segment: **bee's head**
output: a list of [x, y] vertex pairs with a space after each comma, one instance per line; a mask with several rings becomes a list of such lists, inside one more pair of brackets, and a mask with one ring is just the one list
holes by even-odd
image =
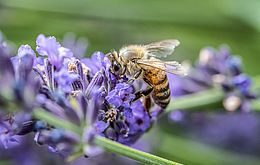
[[119, 54], [115, 51], [111, 51], [111, 52], [107, 54], [107, 56], [109, 59], [111, 63], [111, 69], [110, 67], [111, 72], [117, 75], [124, 75], [126, 70], [126, 68], [123, 62], [118, 55]]

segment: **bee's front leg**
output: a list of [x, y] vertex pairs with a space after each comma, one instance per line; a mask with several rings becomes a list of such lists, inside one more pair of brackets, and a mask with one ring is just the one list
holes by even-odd
[[134, 74], [132, 78], [130, 78], [127, 82], [131, 84], [135, 81], [133, 80], [136, 80], [142, 73], [142, 69], [139, 70]]

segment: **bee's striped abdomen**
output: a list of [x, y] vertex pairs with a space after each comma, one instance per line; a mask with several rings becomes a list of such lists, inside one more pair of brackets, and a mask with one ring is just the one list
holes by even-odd
[[170, 91], [168, 79], [165, 71], [160, 70], [155, 68], [154, 68], [150, 70], [145, 70], [144, 74], [144, 78], [148, 80], [153, 86], [152, 98], [156, 104], [163, 108], [166, 108], [170, 101]]

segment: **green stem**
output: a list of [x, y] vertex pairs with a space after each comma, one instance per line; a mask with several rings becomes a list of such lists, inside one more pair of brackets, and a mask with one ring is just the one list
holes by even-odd
[[[256, 76], [253, 78], [254, 85], [252, 91], [257, 92], [258, 96], [260, 95], [260, 75]], [[260, 110], [260, 100], [259, 98], [256, 100], [252, 101], [252, 107], [254, 110], [259, 112]]]
[[253, 109], [258, 112], [260, 111], [260, 99], [258, 99], [252, 102], [252, 109]]
[[253, 88], [253, 91], [258, 90], [260, 89], [260, 75], [256, 76], [253, 78], [254, 85]]
[[99, 146], [103, 147], [105, 149], [121, 155], [123, 155], [138, 161], [145, 164], [158, 165], [181, 165], [181, 164], [165, 159], [148, 153], [137, 150], [108, 139], [100, 136], [96, 136], [95, 141], [95, 143]]
[[[181, 164], [162, 158], [148, 153], [137, 150], [108, 139], [100, 136], [96, 136], [94, 142], [95, 140], [96, 145], [97, 145], [105, 149], [113, 152], [130, 158], [133, 159], [142, 163], [156, 165], [181, 165]], [[42, 109], [36, 109], [33, 113], [34, 117], [39, 118], [37, 119], [43, 120], [52, 125], [56, 127], [63, 128], [71, 131], [78, 134], [78, 135], [82, 135], [82, 131], [80, 127], [72, 123], [58, 117]], [[79, 153], [75, 155], [77, 156], [81, 153]]]
[[[260, 159], [256, 156], [239, 153], [229, 151], [216, 146], [203, 143], [195, 140], [187, 139], [187, 137], [179, 136], [160, 131], [160, 147], [156, 148], [156, 153], [159, 153], [163, 155], [168, 158], [170, 158], [174, 157], [176, 159], [181, 160], [184, 162], [182, 163], [191, 164], [207, 165], [212, 164], [233, 164], [233, 165], [237, 164], [241, 164], [246, 165], [246, 164], [255, 165], [259, 165], [260, 163]], [[176, 150], [172, 150], [169, 152], [169, 148], [173, 148]]]
[[80, 135], [82, 132], [79, 126], [76, 125], [68, 121], [61, 118], [59, 118], [56, 116], [52, 114], [51, 113], [39, 108], [37, 110], [36, 108], [33, 112], [34, 117], [38, 118], [38, 119], [46, 121], [47, 123], [56, 127], [63, 128], [78, 134]]
[[208, 90], [192, 94], [181, 97], [174, 99], [172, 99], [166, 110], [166, 112], [170, 112], [177, 109], [183, 109], [187, 110], [198, 109], [205, 107], [209, 108], [209, 106], [215, 105], [219, 107], [221, 107], [221, 104], [218, 104], [222, 102], [224, 95], [223, 91], [222, 90], [217, 88], [213, 88]]
[[[192, 94], [183, 96], [178, 98], [172, 99], [166, 110], [166, 112], [170, 112], [178, 109], [187, 110], [205, 110], [212, 109], [213, 106], [215, 110], [217, 108], [222, 108], [222, 102], [225, 95], [225, 94], [222, 89], [218, 88], [214, 88], [212, 89], [211, 89]], [[260, 76], [257, 76], [253, 78], [254, 85], [251, 90], [255, 91], [260, 90]], [[260, 100], [254, 100], [252, 103], [252, 109], [257, 110], [255, 111], [260, 111]]]

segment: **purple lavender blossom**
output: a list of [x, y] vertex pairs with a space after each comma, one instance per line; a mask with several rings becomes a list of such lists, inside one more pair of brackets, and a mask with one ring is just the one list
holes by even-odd
[[31, 116], [27, 113], [19, 112], [21, 113], [17, 113], [14, 115], [6, 115], [3, 117], [2, 118], [0, 122], [0, 146], [1, 144], [5, 147], [4, 148], [11, 148], [15, 146], [19, 145], [21, 137], [19, 136], [25, 134], [32, 131], [33, 129], [34, 128], [30, 127], [30, 122], [34, 122], [32, 121], [31, 120]]
[[68, 72], [68, 70], [64, 68], [63, 67], [60, 71], [55, 73], [55, 77], [54, 75], [56, 81], [58, 85], [58, 88], [63, 91], [67, 93], [72, 91], [72, 83], [76, 80], [77, 80], [79, 76], [76, 74]]
[[35, 53], [29, 45], [21, 45], [19, 49], [18, 48], [18, 52], [17, 56], [11, 58], [15, 72], [18, 72], [14, 75], [16, 75], [16, 79], [27, 79], [27, 77], [32, 70], [32, 68], [34, 64], [36, 61], [36, 55]]
[[[185, 138], [191, 138], [195, 140], [203, 143], [207, 143], [213, 146], [218, 147], [235, 152], [259, 156], [260, 145], [259, 136], [260, 138], [259, 129], [260, 122], [259, 115], [254, 113], [215, 113], [195, 112], [193, 113], [181, 113], [181, 120], [171, 122], [171, 126], [177, 128], [181, 129], [181, 136], [185, 136]], [[176, 134], [176, 129], [172, 133]], [[179, 117], [176, 119], [180, 119]]]
[[[91, 59], [78, 59], [74, 57], [71, 50], [60, 45], [54, 37], [46, 37], [42, 34], [37, 37], [37, 50], [36, 54], [29, 45], [23, 45], [19, 48], [17, 56], [11, 58], [3, 52], [1, 56], [6, 65], [0, 72], [6, 80], [9, 76], [10, 81], [1, 84], [1, 89], [3, 86], [8, 92], [5, 92], [1, 91], [0, 96], [0, 104], [4, 109], [8, 110], [7, 104], [3, 104], [8, 98], [10, 102], [19, 100], [19, 107], [24, 111], [18, 121], [17, 117], [15, 121], [15, 129], [12, 127], [1, 127], [1, 131], [0, 138], [5, 145], [10, 142], [13, 142], [15, 136], [23, 136], [30, 133], [35, 134], [34, 139], [37, 144], [48, 146], [49, 150], [59, 154], [66, 158], [79, 150], [83, 150], [87, 156], [93, 156], [98, 154], [102, 151], [92, 143], [93, 137], [97, 135], [101, 135], [124, 144], [131, 145], [145, 133], [152, 125], [153, 120], [148, 112], [145, 108], [141, 100], [133, 101], [135, 97], [135, 92], [140, 89], [141, 83], [128, 84], [126, 76], [122, 78], [110, 72], [110, 68], [111, 64], [108, 58], [101, 52], [96, 52]], [[83, 138], [79, 135], [64, 129], [56, 128], [43, 121], [35, 119], [31, 116], [25, 117], [28, 112], [39, 109], [43, 109], [53, 114], [58, 118], [71, 122], [79, 127], [84, 126], [83, 134]], [[89, 144], [80, 149], [74, 147], [83, 142]], [[1, 120], [9, 115], [8, 112], [1, 114]], [[37, 53], [42, 56], [37, 57]], [[15, 113], [12, 117], [18, 115]], [[9, 97], [6, 96], [9, 92]]]
[[218, 86], [222, 88], [226, 95], [223, 101], [223, 105], [227, 111], [231, 111], [240, 110], [246, 112], [250, 111], [250, 103], [252, 99], [255, 99], [255, 94], [251, 90], [252, 85], [250, 77], [243, 73], [242, 67], [242, 63], [240, 58], [231, 54], [229, 50], [225, 47], [221, 47], [219, 51], [209, 48], [202, 49], [200, 53], [200, 57], [198, 61], [193, 68], [191, 68], [187, 77], [180, 77], [169, 75], [168, 76], [170, 80], [172, 79], [174, 83], [170, 83], [170, 88], [176, 93], [172, 93], [173, 96], [180, 96], [194, 93], [212, 88]]
[[14, 135], [16, 134], [14, 133], [10, 130], [9, 125], [7, 125], [3, 123], [4, 124], [0, 124], [0, 142], [4, 147], [5, 148], [7, 149], [9, 144], [10, 143], [14, 143], [12, 142], [18, 143], [18, 141], [15, 137]]
[[[3, 103], [16, 104], [12, 107], [13, 111], [16, 108], [25, 109], [30, 110], [28, 109], [32, 109], [34, 101], [35, 96], [38, 91], [39, 86], [39, 82], [37, 78], [31, 71], [32, 71], [33, 63], [34, 56], [30, 54], [19, 54], [22, 55], [17, 58], [19, 62], [15, 64], [11, 62], [11, 58], [12, 57], [7, 54], [6, 54], [5, 50], [0, 47], [0, 53], [1, 61], [4, 64], [0, 66], [1, 73], [0, 80], [1, 83], [0, 90], [1, 88], [0, 97]], [[9, 108], [3, 107], [7, 110]], [[16, 65], [15, 67], [13, 65]]]
[[[220, 87], [223, 91], [225, 95], [223, 102], [224, 109], [230, 112], [236, 111], [243, 112], [247, 112], [251, 111], [251, 101], [256, 97], [252, 90], [252, 82], [250, 77], [243, 72], [242, 65], [242, 60], [238, 57], [231, 54], [227, 48], [223, 47], [218, 51], [211, 48], [202, 49], [199, 60], [190, 71], [189, 75], [185, 78], [173, 76], [169, 75], [169, 79], [172, 79], [174, 83], [169, 85], [176, 92], [171, 94], [177, 97], [194, 93], [209, 89], [215, 87]], [[258, 129], [259, 123], [259, 116], [251, 113], [218, 113], [220, 108], [217, 113], [211, 112], [191, 112], [179, 110], [172, 112], [169, 116], [172, 126], [181, 130], [182, 130], [182, 135], [191, 138], [233, 151], [250, 154], [257, 153], [259, 150], [259, 140], [256, 140], [259, 135]]]
[[4, 49], [7, 54], [15, 54], [16, 49], [16, 45], [12, 42], [7, 40], [4, 34], [0, 31], [0, 44], [2, 48], [3, 49]]
[[64, 35], [63, 42], [62, 42], [64, 46], [64, 47], [68, 48], [73, 52], [74, 56], [75, 57], [79, 59], [81, 59], [86, 55], [88, 44], [88, 42], [86, 38], [81, 37], [77, 39], [76, 40], [76, 35], [73, 33], [69, 32]]
[[36, 49], [39, 54], [43, 56], [47, 56], [51, 64], [56, 67], [57, 70], [59, 70], [62, 66], [64, 58], [71, 58], [73, 55], [73, 53], [68, 49], [61, 46], [60, 43], [57, 42], [55, 37], [46, 37], [42, 34], [38, 36], [36, 42], [37, 47]]
[[142, 133], [147, 131], [150, 127], [152, 122], [148, 113], [145, 109], [143, 105], [139, 100], [135, 102], [131, 103], [134, 98], [134, 91], [133, 86], [126, 83], [120, 83], [116, 85], [115, 89], [111, 90], [108, 94], [106, 98], [107, 104], [104, 109], [100, 111], [97, 122], [96, 126], [96, 130], [100, 133], [104, 135], [104, 136], [113, 140], [119, 141], [121, 143], [130, 145], [134, 143], [142, 134]]
[[125, 83], [118, 83], [115, 88], [115, 89], [108, 93], [108, 97], [107, 95], [106, 99], [108, 102], [116, 107], [123, 106], [130, 106], [130, 102], [135, 98], [133, 86], [130, 85]]
[[26, 55], [29, 55], [33, 57], [34, 58], [36, 58], [36, 54], [35, 53], [29, 45], [21, 45], [19, 49], [18, 48], [18, 52], [17, 57], [21, 57], [20, 58]]

